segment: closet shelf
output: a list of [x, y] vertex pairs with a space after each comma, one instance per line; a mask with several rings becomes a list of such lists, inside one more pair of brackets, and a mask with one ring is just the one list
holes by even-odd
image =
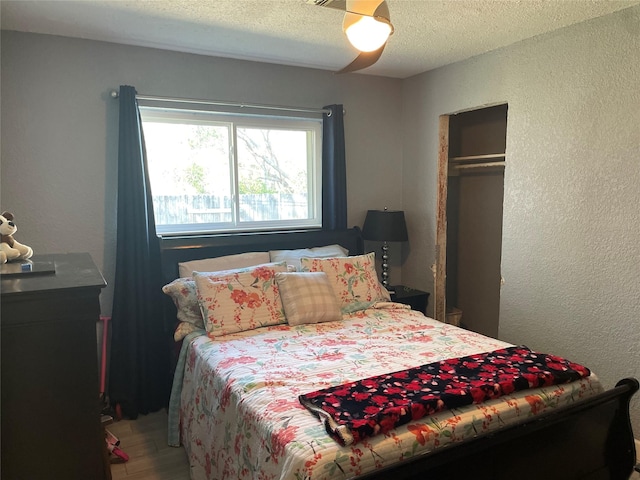
[[448, 169], [448, 177], [456, 177], [462, 175], [471, 174], [477, 172], [489, 172], [504, 171], [505, 165], [506, 165], [505, 161], [492, 161], [494, 162], [473, 163], [451, 164]]
[[465, 156], [449, 157], [449, 162], [475, 162], [483, 160], [489, 160], [496, 159], [494, 160], [503, 159], [507, 158], [505, 153], [496, 153], [494, 154], [489, 154], [475, 155]]
[[463, 169], [484, 168], [493, 168], [500, 167], [505, 168], [505, 161], [500, 161], [498, 162], [490, 162], [470, 164], [464, 164], [452, 166], [456, 169], [463, 170]]

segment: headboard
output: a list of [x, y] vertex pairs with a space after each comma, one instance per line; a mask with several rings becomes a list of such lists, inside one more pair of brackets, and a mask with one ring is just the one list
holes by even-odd
[[178, 278], [178, 263], [194, 260], [218, 257], [247, 252], [264, 252], [272, 250], [283, 250], [315, 247], [335, 244], [339, 244], [348, 250], [350, 255], [364, 254], [364, 246], [360, 228], [354, 227], [350, 229], [332, 231], [318, 230], [220, 235], [197, 237], [168, 237], [160, 239], [160, 249], [163, 280], [167, 283]]

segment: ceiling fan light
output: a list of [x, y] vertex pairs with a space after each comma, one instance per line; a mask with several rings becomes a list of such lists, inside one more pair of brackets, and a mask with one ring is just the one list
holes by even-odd
[[363, 52], [371, 52], [376, 50], [383, 46], [392, 32], [392, 28], [390, 24], [375, 19], [374, 17], [365, 15], [359, 15], [348, 12], [345, 16], [344, 23], [344, 29], [348, 39], [355, 48]]

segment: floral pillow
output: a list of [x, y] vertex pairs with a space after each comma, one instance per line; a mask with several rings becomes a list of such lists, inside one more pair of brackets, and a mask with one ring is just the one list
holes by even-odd
[[197, 291], [195, 281], [191, 278], [179, 278], [162, 287], [163, 292], [172, 298], [177, 310], [177, 317], [180, 322], [186, 322], [194, 325], [200, 328], [204, 328], [203, 318], [197, 296]]
[[346, 257], [324, 258], [301, 258], [302, 271], [322, 271], [327, 274], [339, 302], [342, 313], [349, 313], [367, 308], [379, 301], [390, 301], [390, 293], [378, 282], [375, 266], [375, 253], [371, 252], [364, 255]]
[[[204, 323], [201, 308], [198, 298], [196, 285], [193, 277], [181, 277], [162, 287], [164, 293], [172, 298], [177, 310], [177, 319], [181, 322], [185, 322], [190, 323], [200, 328], [204, 328]], [[283, 263], [265, 263], [267, 264], [254, 265], [246, 267], [212, 272], [206, 274], [217, 277], [225, 277], [233, 274], [237, 272], [245, 272], [250, 271], [259, 266], [271, 266], [280, 265]]]
[[210, 336], [220, 336], [265, 326], [286, 323], [284, 311], [275, 276], [276, 272], [286, 272], [287, 268], [285, 262], [274, 264], [267, 264], [254, 267], [245, 271], [238, 271], [222, 276], [215, 272], [211, 273], [194, 272], [193, 276], [198, 293], [198, 299], [201, 307], [205, 328]]

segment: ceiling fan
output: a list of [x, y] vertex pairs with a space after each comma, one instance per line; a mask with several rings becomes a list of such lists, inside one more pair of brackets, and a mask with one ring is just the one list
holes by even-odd
[[319, 6], [345, 11], [345, 16], [343, 22], [343, 29], [351, 44], [361, 52], [349, 65], [335, 73], [346, 73], [364, 69], [376, 63], [381, 56], [390, 35], [395, 31], [391, 23], [389, 11], [386, 0], [306, 0], [306, 3]]

